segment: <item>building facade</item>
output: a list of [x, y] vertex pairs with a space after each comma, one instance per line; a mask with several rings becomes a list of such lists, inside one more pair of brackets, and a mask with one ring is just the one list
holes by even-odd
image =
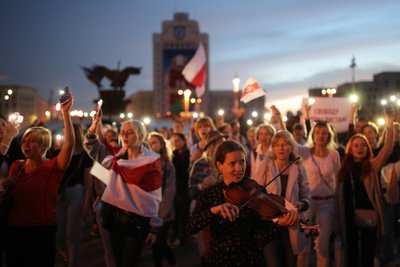
[[[390, 105], [398, 106], [397, 101], [400, 97], [400, 72], [384, 72], [373, 75], [373, 81], [362, 81], [354, 83], [354, 90], [352, 83], [345, 83], [337, 86], [337, 90], [333, 97], [350, 97], [351, 94], [357, 94], [361, 108], [358, 113], [358, 117], [364, 117], [369, 120], [375, 121], [378, 117], [382, 117], [383, 111], [383, 107], [381, 102], [383, 99], [387, 100]], [[323, 88], [313, 88], [309, 90], [309, 96], [325, 96], [321, 93]], [[390, 102], [390, 96], [396, 96], [396, 102]]]
[[[208, 110], [209, 92], [208, 73], [206, 74], [205, 93], [201, 96], [201, 100], [198, 100], [199, 97], [195, 95], [195, 88], [185, 80], [182, 74], [182, 70], [187, 63], [194, 55], [201, 42], [204, 47], [207, 60], [207, 65], [206, 69], [208, 70], [208, 35], [200, 32], [198, 21], [190, 20], [188, 13], [175, 13], [173, 20], [165, 21], [162, 22], [162, 33], [153, 33], [153, 103], [154, 111], [157, 117], [162, 117], [175, 114], [179, 114], [183, 109], [183, 96], [177, 93], [180, 90], [190, 89], [192, 92], [191, 98], [195, 98], [197, 102], [201, 102], [200, 110]], [[192, 111], [195, 105], [191, 105]]]
[[[6, 117], [15, 112], [19, 112], [24, 118], [23, 126], [31, 123], [37, 119], [42, 115], [45, 115], [40, 113], [42, 110], [49, 109], [49, 105], [38, 95], [37, 89], [30, 87], [21, 86], [17, 85], [0, 85], [0, 114]], [[42, 105], [46, 105], [45, 107]]]

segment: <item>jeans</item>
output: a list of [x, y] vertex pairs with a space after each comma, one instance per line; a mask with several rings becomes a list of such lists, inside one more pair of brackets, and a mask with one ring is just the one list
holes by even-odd
[[116, 267], [116, 265], [111, 245], [111, 241], [110, 234], [106, 229], [105, 230], [101, 223], [100, 211], [102, 202], [100, 200], [98, 204], [98, 205], [95, 209], [96, 219], [98, 227], [102, 242], [104, 251], [105, 266], [108, 267]]
[[79, 249], [81, 238], [82, 209], [84, 201], [84, 188], [82, 184], [77, 184], [71, 187], [67, 187], [59, 193], [59, 200], [57, 204], [57, 245], [59, 250], [67, 256], [69, 267], [78, 266], [79, 260]]
[[330, 246], [330, 239], [332, 232], [333, 225], [334, 207], [334, 202], [333, 198], [326, 200], [312, 200], [310, 206], [308, 210], [305, 214], [306, 218], [315, 218], [316, 222], [319, 226], [319, 235], [315, 241], [315, 247], [317, 258], [317, 267], [328, 267], [330, 260], [329, 256]]

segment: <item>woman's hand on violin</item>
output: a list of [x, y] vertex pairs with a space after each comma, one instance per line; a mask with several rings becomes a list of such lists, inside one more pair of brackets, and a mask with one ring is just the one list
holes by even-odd
[[223, 218], [228, 220], [232, 222], [238, 218], [239, 218], [239, 208], [236, 206], [232, 204], [228, 203], [225, 203], [220, 205], [212, 207], [211, 210], [211, 211], [213, 214], [222, 216]]
[[279, 218], [277, 222], [280, 226], [284, 226], [285, 227], [294, 225], [300, 222], [300, 217], [297, 211], [289, 211], [289, 212], [285, 214], [280, 217]]

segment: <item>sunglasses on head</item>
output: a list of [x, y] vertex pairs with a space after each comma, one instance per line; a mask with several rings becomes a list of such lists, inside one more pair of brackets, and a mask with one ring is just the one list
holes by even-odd
[[329, 125], [329, 122], [327, 121], [319, 120], [315, 120], [314, 123], [314, 125], [320, 125], [325, 126]]

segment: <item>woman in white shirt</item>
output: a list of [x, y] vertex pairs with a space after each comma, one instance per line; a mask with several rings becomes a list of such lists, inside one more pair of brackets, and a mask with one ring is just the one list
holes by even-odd
[[317, 258], [317, 267], [329, 266], [329, 243], [333, 225], [334, 209], [334, 197], [336, 186], [337, 175], [340, 168], [340, 159], [339, 154], [336, 149], [336, 145], [334, 141], [334, 133], [329, 122], [316, 121], [310, 132], [306, 146], [297, 145], [298, 153], [302, 158], [307, 171], [307, 175], [310, 183], [311, 195], [311, 205], [306, 213], [308, 218], [314, 219], [319, 226], [319, 235], [316, 239], [315, 247]]

